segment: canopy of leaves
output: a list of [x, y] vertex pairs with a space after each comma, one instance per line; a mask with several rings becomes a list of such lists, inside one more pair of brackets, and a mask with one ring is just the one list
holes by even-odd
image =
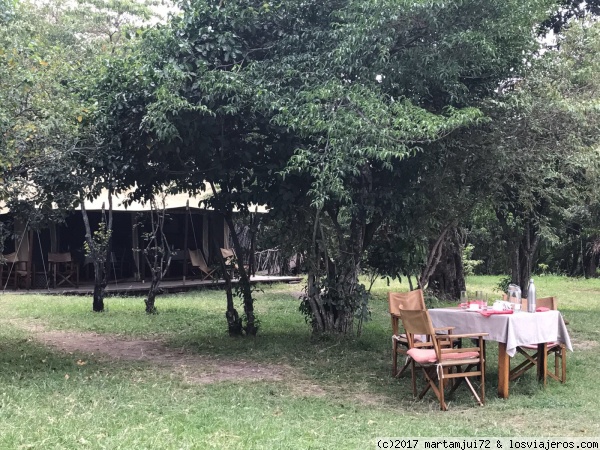
[[3, 197], [15, 212], [21, 207], [26, 209], [25, 214], [43, 217], [54, 212], [62, 213], [78, 201], [81, 195], [93, 195], [103, 186], [110, 186], [123, 167], [122, 157], [102, 132], [101, 111], [97, 108], [96, 91], [92, 91], [94, 80], [104, 71], [103, 65], [123, 52], [122, 38], [135, 31], [134, 27], [148, 18], [150, 2], [94, 0], [77, 2], [57, 1], [40, 3], [25, 1], [16, 3], [11, 19], [0, 27], [0, 152], [5, 180]]

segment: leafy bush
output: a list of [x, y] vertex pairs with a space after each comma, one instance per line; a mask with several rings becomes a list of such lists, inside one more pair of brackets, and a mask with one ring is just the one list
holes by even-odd
[[471, 259], [475, 247], [471, 244], [467, 244], [463, 249], [462, 256], [463, 268], [465, 276], [474, 275], [474, 271], [479, 265], [483, 264], [483, 260], [475, 260]]

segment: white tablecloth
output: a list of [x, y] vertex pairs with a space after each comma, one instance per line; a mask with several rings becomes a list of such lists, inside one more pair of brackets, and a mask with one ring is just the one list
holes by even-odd
[[529, 344], [533, 345], [546, 342], [563, 342], [569, 350], [573, 351], [568, 332], [563, 319], [559, 311], [551, 311], [531, 313], [523, 312], [516, 312], [512, 314], [496, 314], [486, 317], [478, 312], [454, 308], [437, 308], [428, 310], [434, 327], [455, 327], [453, 332], [457, 334], [486, 332], [490, 334], [484, 339], [506, 343], [506, 352], [511, 357], [515, 355], [518, 346]]

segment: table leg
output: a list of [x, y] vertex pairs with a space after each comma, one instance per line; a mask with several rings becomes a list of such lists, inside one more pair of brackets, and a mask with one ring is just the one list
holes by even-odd
[[546, 371], [547, 363], [547, 343], [538, 343], [537, 362], [537, 375], [538, 381], [543, 382], [544, 388], [547, 383]]
[[509, 397], [509, 381], [510, 363], [510, 359], [506, 351], [506, 343], [499, 342], [498, 359], [498, 397], [505, 399]]

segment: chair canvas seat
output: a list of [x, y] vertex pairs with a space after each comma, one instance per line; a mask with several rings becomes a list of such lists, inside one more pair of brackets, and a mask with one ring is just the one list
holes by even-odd
[[[417, 362], [420, 364], [431, 364], [438, 363], [438, 358], [434, 349], [413, 348], [408, 350], [407, 354]], [[456, 364], [457, 360], [464, 360], [470, 363], [475, 362], [471, 360], [481, 357], [479, 352], [452, 352], [450, 353], [443, 353], [441, 356], [442, 365], [447, 360], [453, 360], [452, 364]]]
[[211, 269], [207, 264], [203, 254], [198, 248], [197, 250], [188, 250], [190, 262], [193, 268], [198, 269], [203, 280], [212, 279], [214, 278], [212, 274], [215, 272], [215, 269]]

